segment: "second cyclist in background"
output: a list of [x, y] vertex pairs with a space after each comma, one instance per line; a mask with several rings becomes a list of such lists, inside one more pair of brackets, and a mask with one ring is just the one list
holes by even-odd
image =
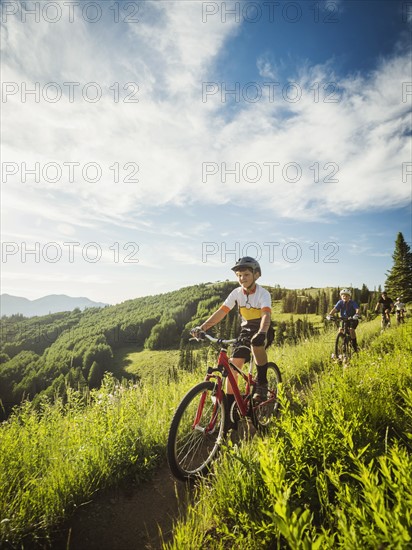
[[405, 308], [405, 304], [401, 301], [401, 297], [398, 297], [396, 300], [394, 305], [395, 307], [396, 316], [398, 324], [403, 323], [404, 321]]
[[337, 312], [339, 312], [341, 320], [347, 320], [349, 326], [353, 349], [356, 353], [358, 351], [357, 340], [355, 331], [359, 321], [359, 307], [357, 303], [351, 299], [351, 294], [350, 290], [346, 289], [342, 289], [340, 292], [341, 299], [337, 302], [333, 309], [330, 311], [329, 316], [333, 315]]
[[[381, 295], [375, 308], [375, 312], [376, 314], [381, 306], [382, 318], [382, 322], [390, 327], [390, 314], [394, 306], [394, 302], [388, 295], [386, 291], [382, 291]], [[382, 325], [383, 329], [385, 327]]]

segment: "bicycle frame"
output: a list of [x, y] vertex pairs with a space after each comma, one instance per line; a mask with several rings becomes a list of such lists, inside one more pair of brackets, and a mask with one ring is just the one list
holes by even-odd
[[339, 332], [341, 332], [347, 338], [349, 337], [350, 339], [350, 332], [349, 319], [341, 319], [341, 325], [339, 328]]
[[[222, 344], [219, 354], [216, 367], [208, 367], [204, 381], [208, 382], [215, 380], [215, 386], [214, 395], [216, 399], [214, 405], [211, 419], [207, 427], [201, 429], [207, 434], [213, 432], [218, 414], [219, 405], [222, 401], [224, 392], [223, 387], [223, 380], [228, 379], [232, 388], [233, 394], [241, 416], [246, 417], [250, 411], [249, 406], [249, 399], [251, 392], [251, 387], [254, 382], [252, 373], [254, 366], [254, 359], [252, 354], [249, 363], [249, 368], [247, 374], [229, 360], [227, 350], [228, 346], [236, 342], [236, 339], [230, 340], [216, 339], [204, 333], [205, 338], [214, 343]], [[200, 429], [198, 426], [202, 415], [206, 397], [204, 393], [200, 399], [196, 414], [192, 426], [192, 430]], [[235, 377], [234, 372], [241, 376], [245, 382], [245, 387], [244, 398], [241, 394], [237, 380]], [[266, 400], [259, 403], [260, 406], [264, 405], [273, 399], [273, 395]], [[248, 346], [245, 347], [250, 350]]]
[[[209, 381], [214, 378], [217, 382], [217, 399], [222, 400], [222, 382], [224, 378], [228, 378], [230, 382], [237, 405], [242, 416], [246, 416], [248, 411], [247, 402], [241, 395], [237, 381], [233, 373], [233, 370], [244, 379], [245, 383], [246, 383], [245, 394], [249, 395], [252, 382], [253, 363], [253, 356], [250, 360], [248, 373], [246, 374], [228, 359], [227, 348], [222, 347], [219, 353], [218, 360], [218, 367], [216, 368], [209, 367], [206, 375], [205, 380]], [[214, 372], [220, 372], [223, 376], [217, 376]], [[200, 407], [203, 406], [201, 402]]]
[[404, 309], [400, 309], [395, 311], [396, 315], [396, 317], [398, 324], [402, 322], [403, 324], [405, 316], [404, 313]]
[[345, 319], [340, 318], [331, 316], [329, 320], [336, 323], [337, 324], [339, 324], [338, 330], [338, 334], [340, 333], [346, 336], [350, 337], [350, 330], [349, 321], [352, 320], [352, 317]]
[[381, 313], [381, 326], [382, 330], [386, 329], [386, 328], [391, 326], [391, 320], [390, 316], [391, 312], [388, 310], [386, 310]]

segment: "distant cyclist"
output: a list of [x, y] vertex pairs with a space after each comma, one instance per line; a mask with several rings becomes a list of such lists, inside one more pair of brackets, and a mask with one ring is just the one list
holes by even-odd
[[399, 323], [404, 322], [405, 304], [401, 301], [401, 297], [398, 297], [395, 302], [394, 307], [395, 305], [395, 310], [398, 324]]
[[375, 310], [376, 314], [381, 306], [382, 319], [383, 318], [389, 325], [390, 323], [390, 312], [391, 314], [393, 307], [394, 309], [394, 304], [393, 300], [389, 297], [386, 291], [382, 291], [381, 295], [375, 308]]
[[[357, 303], [351, 299], [351, 294], [350, 290], [346, 289], [342, 289], [340, 292], [341, 299], [337, 302], [333, 309], [330, 311], [329, 316], [334, 315], [334, 313], [339, 312], [341, 320], [349, 322], [348, 323], [353, 348], [357, 353], [358, 349], [356, 335], [355, 331], [359, 321], [359, 307]], [[340, 330], [342, 331], [342, 327]]]

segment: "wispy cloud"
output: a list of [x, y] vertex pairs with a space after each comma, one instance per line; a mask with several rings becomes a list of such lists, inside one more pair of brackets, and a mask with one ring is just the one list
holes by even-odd
[[[87, 220], [126, 219], [128, 215], [154, 204], [222, 203], [232, 201], [241, 205], [249, 202], [248, 191], [253, 188], [254, 198], [281, 216], [301, 219], [321, 217], [332, 212], [338, 214], [372, 208], [391, 208], [405, 205], [409, 199], [408, 188], [402, 181], [402, 163], [409, 159], [410, 105], [402, 100], [402, 84], [410, 73], [411, 61], [407, 53], [381, 61], [372, 74], [348, 76], [338, 80], [330, 66], [303, 66], [294, 71], [304, 93], [298, 102], [289, 102], [278, 92], [271, 101], [244, 104], [227, 123], [221, 117], [222, 103], [201, 103], [201, 88], [225, 43], [236, 31], [229, 24], [203, 23], [197, 3], [169, 2], [149, 5], [146, 21], [124, 27], [125, 33], [121, 38], [103, 27], [96, 33], [85, 23], [75, 25], [25, 24], [10, 22], [4, 42], [4, 80], [32, 85], [40, 81], [43, 93], [46, 82], [98, 82], [104, 93], [99, 103], [90, 103], [81, 98], [79, 85], [73, 92], [79, 95], [73, 104], [64, 99], [54, 104], [41, 100], [33, 105], [30, 97], [23, 104], [19, 93], [9, 97], [4, 118], [3, 160], [27, 165], [78, 162], [75, 181], [68, 182], [68, 167], [64, 168], [62, 180], [55, 183], [40, 176], [41, 181], [34, 183], [30, 175], [20, 189], [35, 189], [36, 201], [44, 216], [61, 218], [65, 223], [87, 224]], [[120, 88], [131, 79], [139, 84], [138, 103], [113, 102], [112, 83], [120, 82]], [[102, 177], [95, 183], [85, 180], [81, 171], [88, 163], [98, 163]], [[317, 103], [308, 88], [312, 82], [336, 83], [336, 89], [323, 90]], [[13, 190], [21, 176], [10, 176], [4, 188], [5, 201], [17, 202]], [[127, 57], [106, 55], [113, 40], [119, 40], [127, 50]], [[277, 71], [268, 61], [258, 60], [262, 76], [274, 77]], [[26, 193], [20, 193], [20, 206], [27, 209]], [[77, 206], [67, 212], [65, 205], [74, 200]], [[238, 168], [239, 180], [232, 174], [223, 171]], [[44, 205], [51, 201], [55, 208], [46, 213]], [[205, 165], [215, 170], [216, 174], [205, 173]], [[330, 93], [330, 103], [325, 102], [325, 93]], [[81, 56], [86, 48], [89, 56]]]

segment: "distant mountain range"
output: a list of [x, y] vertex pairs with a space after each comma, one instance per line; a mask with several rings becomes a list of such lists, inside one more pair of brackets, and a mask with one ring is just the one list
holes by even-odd
[[1, 294], [0, 299], [0, 316], [9, 316], [15, 314], [21, 314], [27, 317], [40, 316], [63, 311], [71, 311], [77, 308], [81, 310], [93, 307], [103, 307], [109, 304], [93, 301], [85, 297], [72, 297], [65, 295], [50, 295], [34, 300], [30, 300], [26, 298], [5, 294]]

